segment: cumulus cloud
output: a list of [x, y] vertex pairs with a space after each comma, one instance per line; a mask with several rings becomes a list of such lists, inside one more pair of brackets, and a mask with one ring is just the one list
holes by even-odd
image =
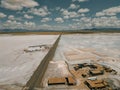
[[13, 15], [9, 15], [8, 18], [9, 20], [22, 21], [23, 21], [22, 17], [16, 17]]
[[22, 10], [23, 8], [24, 7], [29, 8], [34, 7], [39, 5], [36, 1], [32, 0], [1, 0], [1, 7], [3, 7], [7, 9], [16, 10]]
[[66, 9], [62, 9], [60, 10], [62, 13], [64, 19], [74, 18], [79, 17], [80, 17], [83, 16], [81, 17], [85, 16], [84, 12], [85, 13], [89, 12], [89, 9], [87, 8], [83, 8], [85, 9], [79, 9], [78, 12], [74, 11], [69, 11]]
[[72, 19], [72, 21], [79, 22], [81, 20], [79, 19]]
[[65, 9], [61, 9], [60, 11], [62, 12], [62, 15], [68, 16], [69, 15], [69, 11]]
[[110, 28], [120, 28], [120, 20], [115, 16], [105, 17], [107, 16], [101, 16], [103, 17], [94, 18], [92, 19], [92, 23], [94, 26], [99, 28], [100, 27], [105, 28], [109, 27]]
[[84, 22], [90, 23], [92, 20], [90, 17], [82, 17], [80, 20]]
[[76, 9], [80, 7], [79, 5], [71, 4], [69, 8], [70, 9]]
[[82, 8], [78, 10], [78, 13], [86, 13], [90, 11], [88, 8]]
[[63, 23], [65, 21], [60, 17], [56, 18], [53, 20], [56, 21], [58, 23]]
[[24, 29], [33, 30], [35, 27], [35, 23], [34, 22], [30, 22], [26, 21], [22, 23], [15, 20], [7, 20], [4, 24], [3, 22], [3, 27], [2, 25], [3, 29]]
[[92, 28], [92, 19], [88, 17], [82, 17], [78, 19], [73, 19], [71, 20], [75, 22], [74, 23], [69, 25], [72, 29], [88, 29]]
[[62, 14], [65, 19], [74, 18], [75, 17], [79, 17], [81, 15], [77, 13], [78, 12], [72, 11], [71, 12], [65, 9], [61, 9]]
[[32, 19], [34, 17], [27, 14], [26, 15], [25, 13], [24, 18], [28, 19]]
[[20, 22], [18, 22], [14, 20], [15, 21], [9, 20], [7, 20], [3, 25], [4, 28], [7, 29], [5, 28], [9, 29], [13, 29], [22, 28], [22, 23]]
[[65, 19], [67, 19], [71, 18], [67, 15], [62, 17]]
[[45, 6], [43, 7], [38, 9], [36, 8], [32, 8], [27, 12], [29, 13], [40, 16], [44, 17], [45, 16], [50, 14], [50, 12], [48, 10], [47, 6]]
[[83, 17], [79, 19], [72, 19], [72, 21], [76, 22], [74, 23], [71, 25], [70, 24], [71, 28], [75, 29], [79, 28], [77, 29], [84, 29], [88, 28], [88, 29], [96, 27], [94, 28], [120, 28], [120, 19], [115, 16], [108, 16], [110, 17], [106, 16], [100, 16], [102, 17], [97, 17], [93, 18], [89, 17]]
[[54, 9], [59, 10], [60, 10], [60, 7], [57, 7]]
[[106, 9], [102, 10], [104, 11], [98, 12], [97, 11], [96, 16], [99, 16], [97, 17], [102, 16], [113, 16], [119, 13], [120, 13], [120, 6], [115, 6], [117, 7], [113, 7]]
[[75, 30], [86, 29], [90, 29], [92, 25], [90, 24], [92, 23], [87, 23], [77, 22], [79, 23], [74, 23], [69, 25], [69, 27], [71, 30]]
[[79, 29], [77, 30], [84, 29], [90, 29], [94, 27], [99, 28], [120, 28], [120, 21], [116, 16], [106, 17], [95, 17], [97, 18], [85, 17], [86, 16], [76, 19], [71, 19], [75, 22], [66, 26], [62, 26], [64, 25], [60, 26], [61, 25], [56, 26], [57, 25], [54, 26], [45, 24], [40, 26], [39, 28], [51, 30], [55, 30], [56, 28], [62, 30], [62, 29], [67, 30], [72, 30], [77, 29], [75, 30]]
[[72, 2], [75, 2], [77, 0], [72, 0]]
[[0, 18], [5, 18], [7, 15], [1, 12], [0, 13]]
[[24, 24], [26, 27], [32, 27], [36, 25], [34, 24], [36, 23], [32, 22], [25, 21]]
[[43, 25], [39, 25], [36, 29], [37, 29], [40, 30], [38, 29], [47, 30], [52, 30], [52, 26], [47, 24], [41, 24]]
[[69, 12], [69, 15], [72, 19], [74, 17], [78, 17], [79, 16], [78, 13], [77, 14], [74, 10], [73, 12]]
[[[14, 20], [10, 20], [6, 21], [3, 25], [4, 25], [4, 28], [15, 29], [19, 29], [17, 28], [21, 29], [36, 30], [42, 29], [51, 30], [56, 30], [56, 28], [59, 30], [64, 30], [62, 29], [66, 30], [70, 30], [77, 29], [75, 30], [80, 29], [89, 29], [94, 27], [99, 28], [120, 28], [120, 20], [115, 16], [105, 17], [107, 16], [97, 17], [93, 18], [87, 17], [84, 16], [84, 17], [73, 19], [71, 20], [75, 21], [71, 24], [65, 26], [63, 25], [49, 25], [47, 24], [37, 25], [33, 22], [29, 22], [27, 21], [23, 22], [19, 22]], [[60, 17], [54, 19], [57, 23], [61, 23], [65, 21]], [[45, 20], [47, 20], [46, 18]]]
[[96, 15], [96, 16], [100, 17], [98, 16], [104, 16], [106, 14], [102, 12], [97, 12]]
[[79, 2], [85, 2], [89, 0], [72, 0], [72, 2], [78, 1]]
[[65, 26], [61, 25], [63, 26], [59, 25], [53, 25], [45, 24], [41, 24], [43, 25], [39, 25], [36, 29], [38, 30], [42, 29], [43, 30], [63, 30], [67, 29], [68, 31], [68, 26]]
[[15, 20], [15, 17], [13, 15], [9, 15], [8, 18], [10, 20]]
[[76, 19], [72, 19], [72, 21], [79, 22], [89, 22], [90, 23], [91, 22], [91, 18], [85, 17], [83, 17], [79, 19], [78, 18]]
[[87, 0], [77, 0], [80, 2], [85, 2], [89, 0]]
[[47, 18], [42, 18], [41, 22], [47, 22], [53, 20], [50, 18], [45, 17]]

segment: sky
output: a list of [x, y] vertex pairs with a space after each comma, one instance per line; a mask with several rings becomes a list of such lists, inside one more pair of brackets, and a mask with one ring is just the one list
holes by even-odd
[[46, 30], [78, 30], [96, 28], [120, 28], [120, 0], [0, 0], [0, 30], [5, 29], [18, 29], [37, 30], [41, 30], [39, 29]]

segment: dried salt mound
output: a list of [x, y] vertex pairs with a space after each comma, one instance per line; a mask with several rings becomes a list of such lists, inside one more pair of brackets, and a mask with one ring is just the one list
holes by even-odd
[[51, 67], [52, 65], [51, 69], [53, 72], [55, 76], [66, 76], [70, 75], [69, 71], [68, 70], [67, 63], [66, 65], [65, 61], [51, 61], [50, 64]]

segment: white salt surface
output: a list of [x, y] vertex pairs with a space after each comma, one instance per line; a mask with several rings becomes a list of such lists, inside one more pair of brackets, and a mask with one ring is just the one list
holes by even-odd
[[[33, 72], [37, 67], [40, 63], [42, 59], [46, 54], [48, 52], [41, 52], [43, 51], [31, 53], [25, 53], [23, 50], [29, 46], [31, 46], [43, 44], [53, 44], [55, 40], [56, 40], [58, 36], [56, 35], [28, 35], [20, 36], [4, 35], [0, 35], [0, 85], [12, 84], [16, 84], [17, 83], [21, 85], [25, 85], [28, 80], [33, 73]], [[107, 65], [118, 71], [118, 77], [120, 74], [120, 34], [118, 33], [119, 34], [113, 33], [115, 34], [80, 34], [62, 35], [62, 36], [60, 41], [55, 55], [54, 60], [61, 61], [61, 60], [66, 61], [66, 59], [64, 55], [65, 52], [70, 51], [75, 51], [80, 53], [80, 50], [88, 49], [90, 54], [91, 52], [92, 54], [97, 53], [99, 53], [98, 57], [100, 57], [100, 63]], [[58, 65], [59, 68], [63, 67], [64, 66]]]
[[98, 54], [98, 56], [96, 60], [98, 59], [102, 65], [103, 64], [104, 64], [109, 66], [118, 71], [118, 74], [120, 74], [120, 33], [110, 33], [112, 34], [108, 33], [105, 34], [103, 33], [99, 34], [76, 34], [62, 35], [61, 39], [59, 44], [55, 55], [54, 60], [63, 60], [67, 61], [66, 60], [64, 53], [66, 52], [70, 52], [73, 51], [73, 53], [76, 52], [78, 52], [78, 54], [82, 51], [86, 52], [83, 54], [87, 53], [90, 53], [96, 55], [95, 53], [99, 53]]
[[26, 83], [30, 78], [33, 73], [36, 69], [38, 65], [39, 65], [41, 61], [48, 51], [42, 51], [26, 53], [25, 54], [24, 49], [29, 47], [30, 46], [45, 44], [53, 44], [57, 38], [59, 36], [55, 35], [25, 35], [21, 36], [13, 35], [0, 35], [0, 85], [13, 84], [17, 84], [17, 83], [21, 85], [25, 85]]

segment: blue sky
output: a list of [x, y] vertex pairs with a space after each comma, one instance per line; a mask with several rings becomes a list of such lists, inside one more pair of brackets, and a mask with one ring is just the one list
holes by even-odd
[[20, 29], [37, 30], [41, 29], [54, 30], [77, 30], [95, 28], [120, 28], [120, 0], [0, 0], [0, 29]]

